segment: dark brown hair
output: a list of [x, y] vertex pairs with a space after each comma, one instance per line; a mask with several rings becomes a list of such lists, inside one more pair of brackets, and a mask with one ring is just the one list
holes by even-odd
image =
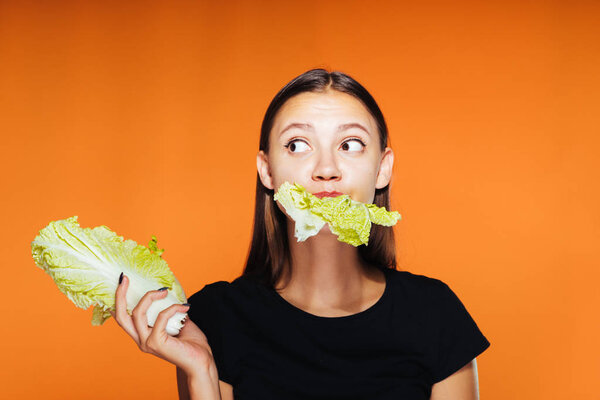
[[[291, 265], [291, 261], [287, 231], [287, 218], [274, 202], [273, 198], [274, 190], [266, 188], [262, 183], [257, 173], [254, 223], [252, 239], [243, 275], [255, 278], [268, 287], [273, 288], [281, 276], [286, 265]], [[324, 92], [330, 89], [349, 94], [361, 101], [376, 121], [379, 133], [381, 151], [385, 151], [388, 141], [388, 131], [383, 115], [374, 99], [364, 87], [348, 75], [337, 71], [329, 72], [324, 69], [312, 69], [296, 77], [282, 88], [275, 96], [267, 109], [262, 123], [259, 149], [268, 154], [270, 133], [274, 119], [279, 110], [288, 99], [303, 92]], [[395, 245], [393, 228], [373, 224], [368, 245], [360, 245], [357, 249], [362, 260], [379, 268], [396, 268]], [[374, 204], [390, 209], [390, 184], [381, 189], [376, 189]]]

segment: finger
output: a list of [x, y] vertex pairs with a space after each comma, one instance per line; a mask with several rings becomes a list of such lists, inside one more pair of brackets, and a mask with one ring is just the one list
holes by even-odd
[[204, 333], [190, 318], [186, 318], [184, 325], [177, 336], [178, 339], [184, 341], [192, 342], [203, 347], [207, 349], [208, 353], [213, 356], [212, 350]]
[[189, 310], [190, 306], [186, 306], [181, 304], [174, 304], [159, 313], [155, 322], [153, 331], [150, 335], [160, 335], [160, 337], [164, 337], [163, 334], [167, 335], [166, 331], [166, 327], [169, 319], [173, 316], [178, 312], [185, 313]]
[[115, 296], [115, 312], [111, 313], [117, 322], [132, 338], [139, 347], [140, 341], [139, 336], [134, 325], [132, 318], [127, 312], [127, 304], [126, 295], [129, 284], [129, 279], [125, 274], [123, 277], [122, 282], [118, 285]]
[[142, 349], [146, 342], [148, 337], [151, 333], [151, 329], [148, 325], [147, 316], [147, 311], [153, 301], [163, 298], [167, 295], [167, 290], [154, 290], [152, 291], [148, 291], [140, 300], [132, 312], [132, 317], [134, 325], [137, 331]]

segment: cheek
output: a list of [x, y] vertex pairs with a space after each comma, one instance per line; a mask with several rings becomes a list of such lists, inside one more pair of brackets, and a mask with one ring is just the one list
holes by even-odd
[[355, 172], [350, 179], [351, 183], [351, 186], [355, 188], [353, 199], [365, 203], [372, 203], [374, 199], [377, 173], [378, 171], [365, 166], [363, 168], [353, 171]]
[[302, 184], [306, 179], [308, 169], [307, 165], [293, 165], [287, 164], [285, 165], [279, 164], [278, 168], [272, 171], [272, 174], [275, 186], [278, 187], [283, 183], [287, 181], [293, 184], [295, 182]]

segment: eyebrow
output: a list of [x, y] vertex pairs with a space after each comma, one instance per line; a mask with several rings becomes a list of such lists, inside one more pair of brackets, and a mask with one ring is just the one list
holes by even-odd
[[[283, 135], [286, 131], [293, 128], [297, 128], [314, 132], [314, 128], [311, 124], [307, 123], [292, 123], [287, 126], [281, 131], [279, 136]], [[358, 128], [364, 131], [370, 136], [370, 133], [364, 126], [358, 123], [349, 123], [338, 126], [337, 133], [353, 128]]]

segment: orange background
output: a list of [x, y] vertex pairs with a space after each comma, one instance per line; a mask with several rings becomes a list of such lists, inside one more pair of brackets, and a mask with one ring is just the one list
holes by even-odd
[[250, 240], [260, 123], [269, 102], [278, 90], [293, 77], [315, 66], [337, 69], [352, 75], [372, 92], [388, 121], [395, 156], [392, 205], [404, 217], [396, 227], [400, 268], [444, 280], [456, 292], [492, 344], [478, 359], [481, 397], [485, 400], [599, 398], [591, 383], [600, 376], [598, 298], [600, 219], [599, 205], [600, 3], [592, 1], [460, 2], [237, 1], [223, 2], [4, 2], [0, 2], [0, 144], [3, 295], [0, 349], [3, 359], [0, 376], [3, 398], [87, 399], [176, 397], [175, 367], [141, 351], [111, 319], [103, 327], [91, 327], [91, 312], [76, 308], [32, 261], [29, 243], [48, 222], [78, 214], [82, 227], [106, 225], [121, 235], [146, 245], [153, 233], [188, 296], [210, 281], [235, 279], [241, 272]]

